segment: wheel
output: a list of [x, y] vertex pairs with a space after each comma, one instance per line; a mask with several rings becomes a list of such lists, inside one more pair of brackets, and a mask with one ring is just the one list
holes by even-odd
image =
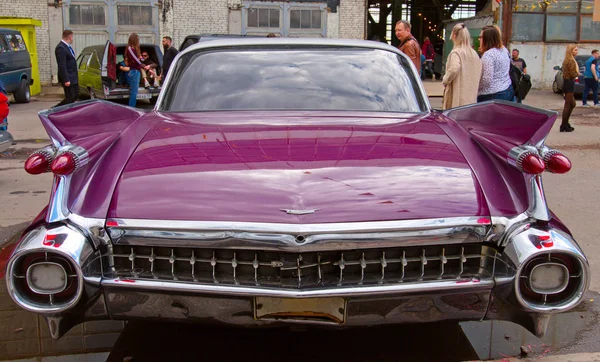
[[97, 99], [97, 97], [93, 88], [89, 87], [88, 88], [89, 98], [92, 99]]
[[31, 98], [30, 91], [30, 86], [28, 80], [22, 78], [17, 89], [14, 93], [15, 102], [18, 103], [29, 103]]
[[561, 93], [561, 90], [560, 90], [556, 81], [555, 79], [552, 86], [552, 88], [553, 92], [558, 94]]

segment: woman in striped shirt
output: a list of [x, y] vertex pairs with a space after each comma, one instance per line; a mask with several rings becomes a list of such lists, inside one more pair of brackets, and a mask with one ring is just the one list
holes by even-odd
[[134, 107], [136, 106], [138, 90], [141, 76], [140, 71], [142, 69], [148, 70], [149, 66], [143, 64], [140, 58], [141, 54], [139, 42], [139, 37], [136, 33], [132, 33], [129, 37], [127, 47], [125, 51], [125, 62], [130, 69], [128, 73], [128, 79], [130, 87], [129, 106]]

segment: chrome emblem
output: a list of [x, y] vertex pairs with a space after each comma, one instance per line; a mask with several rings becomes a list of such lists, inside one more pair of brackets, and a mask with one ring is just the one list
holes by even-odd
[[291, 215], [299, 215], [312, 214], [321, 209], [308, 209], [304, 210], [288, 209], [280, 209], [280, 211], [283, 211]]

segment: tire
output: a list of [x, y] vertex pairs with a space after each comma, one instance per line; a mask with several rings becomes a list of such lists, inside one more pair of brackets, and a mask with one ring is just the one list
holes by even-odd
[[14, 98], [16, 103], [29, 103], [31, 99], [30, 90], [30, 86], [28, 80], [22, 78], [17, 89], [14, 93]]
[[561, 93], [561, 91], [558, 87], [558, 85], [555, 79], [552, 86], [552, 88], [553, 92], [557, 94]]

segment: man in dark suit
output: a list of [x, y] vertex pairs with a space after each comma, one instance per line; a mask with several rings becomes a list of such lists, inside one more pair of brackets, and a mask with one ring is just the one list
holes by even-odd
[[69, 30], [64, 30], [62, 34], [62, 39], [55, 49], [55, 54], [58, 66], [58, 79], [62, 86], [66, 98], [55, 106], [60, 106], [75, 102], [79, 93], [77, 65], [75, 53], [71, 45], [73, 42], [73, 32]]

